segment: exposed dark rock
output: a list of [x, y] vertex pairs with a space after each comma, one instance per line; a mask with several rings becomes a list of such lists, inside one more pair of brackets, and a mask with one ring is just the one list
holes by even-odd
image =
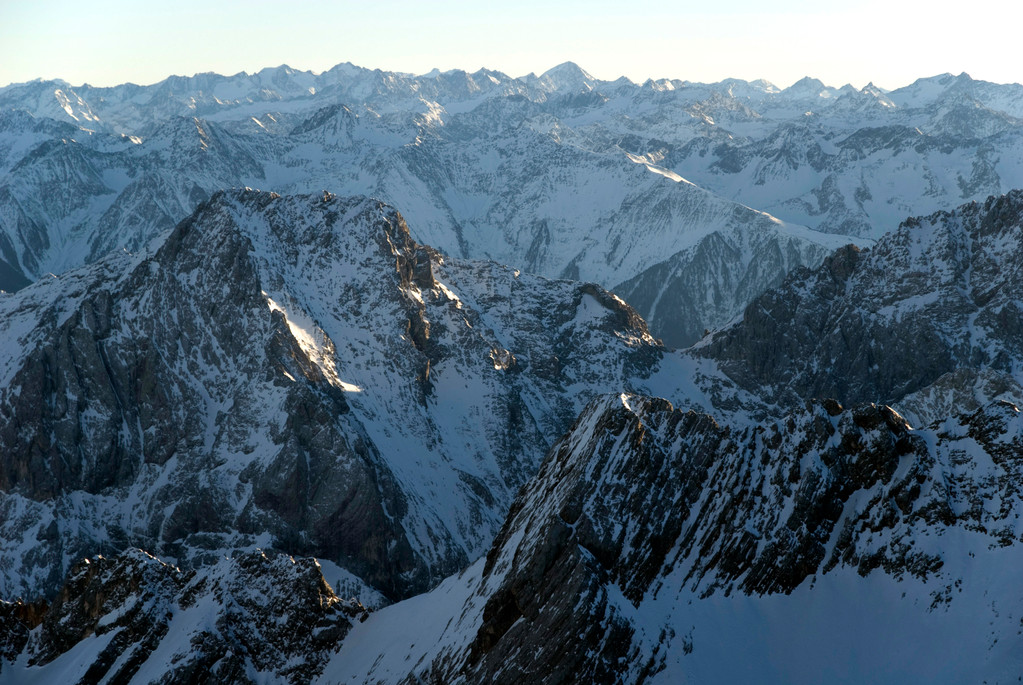
[[30, 669], [57, 661], [79, 643], [92, 642], [96, 653], [78, 682], [127, 682], [141, 672], [160, 676], [162, 682], [256, 682], [255, 673], [271, 674], [285, 682], [308, 682], [349, 630], [353, 621], [365, 617], [366, 611], [359, 603], [339, 599], [325, 582], [315, 561], [258, 551], [238, 554], [195, 572], [184, 572], [135, 549], [113, 558], [93, 557], [74, 566], [65, 585], [43, 618], [34, 617], [38, 630], [32, 632], [26, 650]]
[[797, 270], [788, 277], [784, 285], [754, 300], [746, 309], [742, 321], [716, 335], [695, 353], [716, 359], [732, 378], [751, 391], [771, 391], [784, 405], [795, 406], [806, 397], [834, 397], [844, 404], [878, 401], [894, 404], [911, 393], [921, 391], [947, 374], [963, 371], [1006, 373], [1020, 362], [1023, 321], [1011, 287], [1023, 269], [1023, 192], [1017, 191], [921, 219], [909, 220], [864, 253], [851, 246], [835, 253], [817, 271]]
[[0, 601], [0, 673], [3, 672], [4, 662], [14, 661], [22, 651], [28, 641], [31, 631], [42, 623], [50, 606], [45, 601], [27, 602], [20, 600], [14, 602]]
[[[658, 669], [663, 658], [645, 622], [642, 630], [628, 616], [663, 596], [670, 602], [682, 585], [703, 597], [714, 593], [785, 594], [842, 564], [863, 575], [877, 572], [926, 580], [941, 576], [944, 559], [915, 543], [922, 531], [956, 529], [985, 531], [996, 546], [1019, 543], [1004, 531], [1012, 528], [1020, 506], [1018, 483], [1023, 470], [1023, 423], [1016, 408], [1003, 402], [947, 423], [946, 433], [917, 434], [889, 407], [866, 404], [846, 411], [833, 401], [814, 402], [783, 420], [740, 430], [720, 426], [706, 415], [676, 411], [666, 401], [625, 395], [594, 401], [548, 456], [538, 476], [517, 499], [481, 570], [477, 593], [462, 612], [478, 611], [478, 629], [472, 639], [448, 649], [428, 667], [409, 676], [433, 682], [639, 682]], [[962, 466], [987, 454], [995, 461], [998, 473], [973, 475]]]

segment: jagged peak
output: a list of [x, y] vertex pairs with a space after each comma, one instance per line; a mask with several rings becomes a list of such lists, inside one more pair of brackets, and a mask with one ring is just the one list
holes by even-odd
[[750, 82], [751, 86], [764, 90], [764, 92], [775, 93], [781, 90], [773, 83], [765, 79], [757, 79]]
[[150, 127], [139, 132], [141, 138], [150, 142], [161, 140], [175, 143], [188, 142], [198, 140], [204, 146], [209, 145], [213, 139], [225, 134], [220, 124], [198, 116], [178, 115], [167, 117], [155, 123]]
[[[251, 242], [257, 251], [268, 249], [272, 245], [283, 247], [303, 245], [323, 253], [329, 243], [342, 240], [347, 247], [340, 252], [332, 252], [334, 258], [347, 257], [343, 252], [358, 246], [378, 245], [388, 255], [396, 252], [410, 256], [419, 246], [411, 238], [405, 220], [396, 209], [379, 200], [365, 196], [338, 196], [326, 190], [319, 193], [281, 195], [275, 192], [244, 187], [217, 191], [178, 227], [183, 233], [195, 225], [203, 231], [227, 231], [238, 234]], [[230, 218], [225, 222], [216, 217]]]
[[[245, 551], [184, 573], [141, 550], [130, 549], [113, 558], [95, 557], [81, 561], [71, 572], [53, 605], [43, 609], [37, 641], [28, 646], [36, 663], [48, 664], [70, 646], [94, 640], [106, 644], [102, 635], [109, 633], [134, 636], [133, 642], [144, 643], [155, 635], [178, 631], [187, 640], [213, 646], [218, 667], [231, 660], [236, 671], [278, 672], [274, 680], [286, 678], [307, 681], [316, 675], [329, 653], [323, 634], [339, 639], [346, 634], [354, 620], [365, 618], [367, 611], [359, 602], [339, 599], [324, 579], [315, 560], [304, 557], [297, 560], [277, 552]], [[142, 667], [152, 670], [179, 669], [179, 673], [210, 671], [209, 659], [201, 650], [177, 655], [171, 668], [149, 649], [140, 660], [155, 659]], [[124, 658], [96, 665], [90, 673], [117, 681], [131, 679], [140, 665]], [[209, 623], [180, 621], [183, 611], [200, 604], [211, 616]], [[294, 662], [299, 654], [302, 664], [298, 678]], [[123, 654], [131, 654], [132, 642]]]
[[28, 88], [31, 87], [41, 87], [46, 88], [55, 87], [63, 89], [73, 89], [73, 85], [63, 79], [59, 78], [49, 79], [41, 77], [22, 82], [11, 83], [1, 88], [0, 90]]
[[370, 208], [379, 209], [389, 213], [397, 214], [397, 210], [383, 202], [363, 195], [339, 196], [325, 189], [319, 193], [285, 194], [249, 187], [237, 187], [216, 191], [196, 212], [205, 207], [229, 207], [234, 206], [262, 212], [272, 203], [278, 203], [293, 209], [318, 214], [331, 211]]
[[431, 73], [432, 74], [431, 78], [438, 79], [467, 78], [472, 75], [465, 69], [455, 68], [442, 71], [435, 68]]
[[666, 78], [658, 79], [649, 78], [641, 84], [641, 88], [657, 91], [671, 91], [676, 90], [676, 84], [671, 80]]
[[347, 127], [358, 123], [359, 115], [346, 105], [338, 103], [325, 106], [318, 109], [301, 122], [294, 126], [289, 135], [299, 135], [320, 129], [328, 128], [334, 121], [334, 127], [338, 126], [341, 121]]
[[482, 67], [472, 74], [473, 77], [493, 77], [502, 82], [511, 79], [508, 75], [498, 70], [489, 69], [484, 67]]
[[918, 78], [909, 85], [899, 89], [895, 92], [906, 90], [914, 90], [936, 86], [942, 87], [946, 87], [954, 83], [956, 77], [948, 72], [932, 76]]

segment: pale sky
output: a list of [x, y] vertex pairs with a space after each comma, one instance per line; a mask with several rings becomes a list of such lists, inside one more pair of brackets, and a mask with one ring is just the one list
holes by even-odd
[[457, 1], [363, 0], [359, 2], [316, 0], [184, 0], [142, 3], [123, 0], [0, 0], [0, 85], [40, 78], [61, 78], [73, 84], [113, 85], [128, 81], [148, 85], [173, 74], [186, 75], [208, 71], [229, 74], [283, 64], [320, 73], [338, 63], [422, 74], [433, 68], [494, 69], [516, 76], [542, 71], [571, 59], [600, 79], [614, 79], [623, 75], [641, 83], [649, 77], [710, 81], [731, 77], [769, 80], [782, 88], [809, 74], [832, 86], [875, 84], [891, 90], [921, 77], [948, 72], [1001, 83], [1023, 82], [1023, 58], [1020, 53], [1023, 5], [1007, 0], [935, 1], [853, 0], [837, 3], [826, 0], [734, 0], [722, 8], [720, 0], [688, 1], [520, 0], [511, 4]]

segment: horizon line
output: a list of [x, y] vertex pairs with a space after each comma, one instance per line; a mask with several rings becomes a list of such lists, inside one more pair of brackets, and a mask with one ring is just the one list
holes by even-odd
[[99, 85], [85, 81], [77, 85], [60, 77], [38, 77], [24, 81], [13, 81], [1, 86], [0, 90], [43, 82], [60, 82], [73, 89], [80, 88], [110, 89], [125, 86], [133, 86], [144, 88], [155, 86], [172, 79], [193, 79], [203, 76], [214, 76], [228, 78], [256, 76], [262, 72], [284, 69], [319, 77], [342, 66], [350, 66], [360, 70], [390, 74], [413, 79], [427, 78], [454, 73], [464, 73], [471, 76], [480, 72], [497, 73], [516, 81], [542, 77], [562, 67], [573, 66], [599, 83], [610, 84], [625, 80], [639, 87], [648, 83], [677, 82], [692, 85], [714, 85], [731, 81], [753, 84], [762, 83], [784, 91], [803, 81], [810, 80], [820, 82], [825, 89], [836, 90], [852, 87], [859, 91], [871, 86], [887, 93], [908, 87], [920, 81], [943, 77], [966, 78], [973, 81], [998, 85], [1023, 85], [1019, 82], [999, 82], [975, 79], [965, 71], [955, 74], [947, 71], [919, 77], [908, 83], [894, 88], [879, 86], [872, 80], [859, 88], [848, 82], [840, 86], [832, 85], [817, 77], [807, 74], [797, 79], [787, 86], [781, 86], [767, 78], [746, 79], [739, 77], [726, 77], [716, 81], [696, 81], [675, 77], [648, 77], [640, 82], [623, 74], [614, 79], [608, 79], [597, 77], [576, 62], [568, 60], [551, 67], [539, 74], [534, 71], [518, 76], [512, 76], [503, 70], [482, 66], [473, 71], [460, 67], [445, 69], [434, 67], [423, 73], [362, 66], [349, 61], [340, 62], [321, 71], [293, 67], [286, 63], [275, 66], [266, 66], [253, 71], [243, 70], [232, 73], [213, 71], [198, 71], [192, 74], [172, 73], [152, 82], [142, 83], [124, 81], [108, 85]]

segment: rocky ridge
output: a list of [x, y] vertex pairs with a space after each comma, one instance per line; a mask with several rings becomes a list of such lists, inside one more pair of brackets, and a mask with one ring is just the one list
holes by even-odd
[[[673, 345], [686, 345], [740, 313], [749, 296], [773, 287], [795, 265], [815, 266], [836, 243], [799, 226], [873, 239], [906, 216], [922, 215], [1021, 186], [1018, 164], [1023, 100], [1019, 88], [945, 74], [887, 93], [873, 86], [832, 88], [810, 78], [783, 90], [766, 82], [600, 81], [570, 63], [539, 76], [516, 78], [491, 70], [410, 76], [341, 65], [319, 75], [281, 67], [250, 74], [173, 77], [159, 84], [101, 89], [46, 80], [10, 86], [0, 91], [0, 186], [4, 188], [1, 287], [9, 289], [97, 258], [113, 249], [136, 250], [220, 188], [251, 186], [282, 192], [332, 191], [377, 196], [401, 208], [417, 231], [416, 238], [454, 256], [492, 259], [551, 277], [573, 277], [628, 289], [657, 334]], [[672, 329], [678, 311], [700, 319], [683, 330]], [[683, 177], [714, 194], [670, 187]], [[769, 212], [786, 223], [766, 222], [741, 206]], [[749, 242], [745, 225], [774, 234]], [[700, 292], [690, 299], [675, 300], [696, 285]], [[54, 193], [62, 185], [74, 185], [76, 193]], [[648, 226], [660, 229], [635, 242]]]
[[[906, 611], [918, 622], [941, 607], [961, 618], [961, 606], [987, 590], [970, 569], [970, 557], [982, 554], [993, 567], [1009, 568], [1018, 558], [1023, 539], [1018, 529], [1023, 425], [1016, 406], [998, 403], [924, 431], [915, 431], [891, 408], [867, 404], [847, 411], [835, 402], [812, 403], [780, 421], [740, 431], [719, 425], [709, 416], [675, 410], [665, 401], [626, 395], [602, 398], [590, 405], [567, 436], [553, 448], [532, 486], [519, 497], [486, 560], [430, 594], [459, 597], [460, 602], [431, 622], [441, 636], [417, 647], [419, 636], [399, 635], [412, 659], [398, 662], [365, 649], [417, 608], [397, 606], [373, 616], [324, 672], [325, 679], [342, 674], [372, 682], [674, 682], [700, 668], [719, 679], [730, 668], [705, 641], [715, 622], [700, 621], [700, 604], [733, 614], [759, 596], [800, 594], [796, 589], [856, 577], [877, 587], [901, 588]], [[965, 657], [975, 673], [1011, 673], [1019, 640], [999, 641], [1023, 616], [1023, 597], [1007, 587], [996, 607], [969, 620], [971, 626], [999, 624], [984, 644], [987, 654], [964, 653], [958, 631], [937, 647]], [[856, 674], [885, 681], [892, 676], [869, 661], [855, 661]], [[845, 659], [851, 644], [818, 645], [822, 660]], [[787, 635], [783, 621], [766, 625]], [[747, 668], [763, 667], [733, 653]], [[941, 677], [954, 683], [954, 671]]]
[[[818, 270], [793, 272], [784, 285], [751, 302], [741, 321], [700, 344], [694, 352], [715, 359], [740, 386], [773, 396], [790, 407], [808, 397], [833, 397], [846, 404], [873, 401], [897, 404], [904, 399], [917, 426], [945, 417], [941, 409], [1003, 397], [1017, 403], [1023, 357], [1023, 301], [1015, 288], [1023, 272], [1023, 193], [1016, 191], [922, 218], [909, 219], [867, 251], [850, 246], [833, 254]], [[954, 393], [940, 405], [927, 408], [941, 399], [928, 389], [936, 383]]]
[[[1023, 618], [1023, 602], [1011, 577], [1023, 550], [1019, 526], [1022, 438], [1018, 406], [1020, 381], [1012, 313], [1021, 307], [1012, 285], [1019, 267], [1020, 196], [1015, 193], [908, 222], [869, 250], [845, 247], [814, 271], [801, 269], [748, 307], [743, 319], [688, 352], [713, 362], [749, 391], [779, 402], [752, 423], [674, 408], [663, 400], [624, 395], [596, 400], [548, 455], [539, 475], [517, 499], [487, 558], [415, 603], [382, 611], [352, 637], [326, 671], [377, 682], [513, 682], [528, 678], [553, 682], [677, 682], [684, 679], [730, 682], [754, 671], [770, 682], [813, 682], [839, 677], [893, 683], [916, 677], [951, 683], [981, 675], [991, 682], [1012, 681], [1020, 671], [1017, 622]], [[396, 634], [415, 668], [374, 652], [381, 631]], [[420, 647], [421, 634], [399, 628], [411, 616], [424, 617], [424, 606], [439, 614], [424, 628], [442, 636]], [[907, 631], [919, 636], [920, 658], [908, 658], [897, 645]], [[910, 410], [911, 421], [889, 406], [868, 402], [887, 399]], [[833, 399], [803, 399], [830, 395], [855, 403], [850, 411]], [[967, 668], [948, 668], [950, 655]], [[872, 659], [855, 655], [869, 648]]]
[[[370, 614], [357, 603], [338, 600], [313, 562], [251, 551], [186, 573], [135, 550], [112, 560], [94, 559], [76, 566], [50, 610], [19, 605], [22, 633], [19, 659], [3, 667], [42, 678], [53, 669], [78, 669], [84, 682], [112, 673], [146, 682], [156, 674], [183, 683], [212, 672], [233, 681], [404, 682], [677, 682], [680, 677], [720, 678], [754, 668], [766, 678], [802, 682], [821, 677], [835, 660], [878, 682], [899, 682], [907, 673], [884, 665], [902, 649], [885, 628], [874, 660], [849, 660], [858, 644], [814, 641], [819, 654], [769, 664], [762, 652], [805, 649], [806, 636], [784, 628], [799, 615], [815, 630], [837, 630], [847, 621], [849, 582], [874, 588], [854, 602], [887, 606], [897, 634], [920, 622], [947, 627], [925, 651], [955, 656], [966, 667], [919, 667], [930, 655], [906, 667], [947, 683], [977, 673], [998, 681], [1019, 666], [1017, 642], [1008, 637], [1023, 617], [1023, 602], [1008, 572], [1019, 561], [1023, 425], [1018, 408], [1003, 401], [918, 432], [888, 406], [864, 405], [848, 411], [833, 401], [815, 402], [776, 422], [738, 430], [720, 425], [708, 415], [677, 410], [664, 400], [623, 394], [595, 399], [548, 455], [536, 479], [519, 496], [487, 557], [431, 592]], [[742, 655], [717, 649], [722, 622], [756, 623], [785, 637]], [[788, 597], [793, 609], [779, 611], [770, 596]], [[807, 593], [824, 605], [807, 612]], [[302, 617], [298, 631], [280, 617]], [[998, 600], [977, 606], [995, 588]]]
[[368, 611], [355, 600], [340, 599], [324, 580], [317, 563], [311, 559], [294, 559], [280, 553], [248, 552], [190, 571], [182, 571], [139, 550], [129, 550], [113, 558], [95, 557], [83, 560], [70, 571], [67, 581], [43, 616], [27, 615], [22, 624], [31, 630], [23, 639], [18, 663], [9, 664], [8, 669], [26, 668], [40, 681], [59, 676], [72, 683], [151, 681], [182, 683], [202, 681], [245, 682], [260, 678], [302, 684], [317, 675], [335, 646], [358, 620], [365, 620]]
[[[238, 81], [211, 76], [172, 83], [164, 102], [174, 109], [198, 82], [219, 97], [199, 101], [211, 120], [187, 117], [117, 136], [85, 99], [57, 88], [72, 125], [6, 111], [0, 122], [4, 201], [1, 276], [21, 288], [27, 264], [61, 273], [0, 299], [5, 339], [18, 340], [0, 358], [0, 438], [3, 442], [0, 533], [17, 550], [0, 562], [8, 598], [67, 583], [57, 601], [0, 604], [5, 672], [22, 679], [76, 668], [84, 678], [165, 672], [170, 662], [140, 657], [150, 644], [181, 655], [184, 682], [215, 672], [230, 680], [516, 681], [741, 680], [753, 671], [782, 682], [858, 680], [1009, 681], [1023, 671], [1018, 658], [1019, 472], [1019, 299], [1014, 296], [1021, 207], [1018, 192], [907, 222], [871, 249], [846, 248], [747, 307], [745, 318], [686, 354], [669, 353], [654, 341], [636, 312], [599, 286], [547, 281], [494, 263], [462, 263], [416, 243], [400, 215], [373, 200], [213, 190], [243, 175], [263, 185], [311, 184], [350, 166], [344, 185], [400, 194], [424, 229], [460, 254], [520, 255], [520, 266], [575, 276], [606, 263], [644, 264], [633, 252], [571, 242], [571, 227], [509, 212], [525, 196], [551, 220], [565, 193], [548, 191], [555, 179], [580, 178], [635, 193], [580, 214], [613, 238], [627, 216], [658, 227], [643, 248], [667, 258], [620, 287], [646, 311], [724, 311], [826, 243], [782, 240], [793, 228], [694, 188], [668, 168], [686, 158], [671, 148], [693, 132], [660, 115], [684, 101], [702, 151], [714, 170], [781, 197], [786, 183], [828, 176], [805, 215], [866, 233], [888, 162], [873, 167], [850, 196], [847, 176], [861, 159], [889, 159], [929, 186], [919, 197], [892, 183], [916, 208], [948, 198], [953, 183], [966, 199], [1013, 178], [1013, 168], [987, 155], [1014, 145], [1016, 92], [960, 77], [941, 78], [898, 92], [835, 90], [808, 79], [782, 93], [763, 83], [610, 85], [566, 64], [511, 93], [499, 73], [431, 75], [436, 99], [403, 109], [423, 79], [378, 77], [359, 91], [378, 108], [320, 106], [301, 73], [262, 73], [279, 86], [281, 111], [259, 114], [268, 97], [221, 99]], [[193, 608], [176, 578], [238, 575], [220, 560], [225, 550], [271, 580], [261, 592], [275, 598], [276, 549], [322, 556], [329, 575], [365, 599], [379, 589], [392, 600], [423, 590], [485, 551], [519, 485], [525, 485], [485, 559], [428, 592], [381, 611], [350, 630], [352, 614], [320, 621], [324, 641], [294, 630], [263, 645], [232, 626], [263, 617], [247, 590], [263, 580], [200, 582], [218, 616], [201, 629], [176, 620]], [[538, 181], [483, 207], [518, 165], [484, 156], [471, 140], [537, 160]], [[571, 423], [588, 397], [611, 388], [666, 395], [676, 403], [618, 394], [591, 404], [532, 481], [540, 455]], [[85, 573], [77, 559], [141, 545], [185, 571], [132, 551]], [[319, 571], [301, 572], [319, 606], [335, 606]], [[694, 217], [701, 228], [668, 249], [658, 238]], [[629, 138], [628, 106], [647, 104], [643, 136]], [[673, 295], [695, 273], [707, 288], [690, 303]], [[154, 234], [200, 201], [199, 212], [145, 249]], [[909, 633], [919, 636], [918, 656], [898, 652]], [[187, 649], [167, 635], [203, 635]], [[184, 159], [184, 172], [164, 170], [168, 159]], [[63, 271], [87, 253], [90, 267]]]

